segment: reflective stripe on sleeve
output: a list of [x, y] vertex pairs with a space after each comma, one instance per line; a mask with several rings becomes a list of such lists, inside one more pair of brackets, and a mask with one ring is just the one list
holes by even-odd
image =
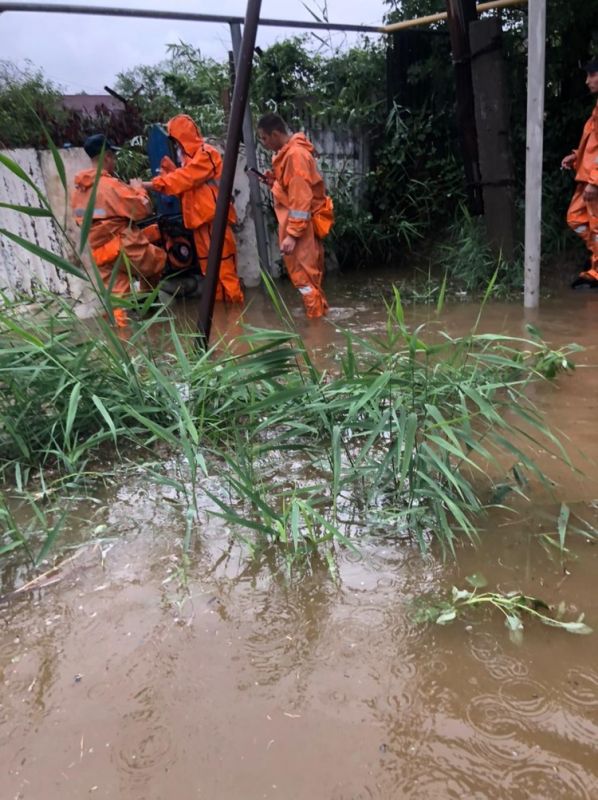
[[299, 210], [295, 209], [289, 209], [289, 217], [294, 219], [309, 220], [311, 217], [311, 213], [308, 211]]
[[574, 231], [578, 233], [581, 233], [587, 230], [589, 226], [585, 225], [581, 225], [575, 228], [574, 227]]
[[[106, 217], [106, 210], [102, 208], [94, 208], [93, 213], [93, 218], [100, 217]], [[83, 217], [86, 212], [86, 208], [75, 208], [74, 213], [75, 217]]]

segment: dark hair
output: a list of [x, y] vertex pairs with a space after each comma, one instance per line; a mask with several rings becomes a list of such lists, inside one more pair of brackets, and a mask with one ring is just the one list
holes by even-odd
[[258, 121], [257, 128], [262, 130], [267, 134], [271, 134], [275, 132], [279, 132], [285, 134], [287, 133], [287, 127], [285, 121], [277, 114], [269, 113], [262, 116]]

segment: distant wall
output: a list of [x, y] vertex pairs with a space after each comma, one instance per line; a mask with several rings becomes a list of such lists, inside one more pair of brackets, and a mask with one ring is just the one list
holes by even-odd
[[[58, 220], [65, 225], [66, 238], [52, 218], [32, 217], [0, 207], [0, 226], [69, 260], [74, 256], [69, 242], [78, 242], [78, 231], [70, 214], [70, 201], [65, 194], [51, 154], [47, 151], [38, 152], [32, 149], [0, 150], [18, 164], [47, 197]], [[10, 298], [22, 294], [36, 301], [46, 289], [73, 300], [82, 316], [94, 313], [95, 307], [93, 295], [87, 283], [60, 270], [25, 250], [8, 238], [0, 235], [0, 290]], [[244, 170], [245, 159], [242, 153], [238, 162], [234, 191], [235, 205], [239, 220], [239, 228], [237, 233], [239, 274], [248, 286], [259, 285], [260, 278], [254, 227], [249, 202], [249, 186]], [[41, 202], [34, 190], [5, 167], [0, 164], [0, 202], [31, 207], [42, 207]], [[60, 151], [67, 175], [68, 188], [72, 186], [75, 173], [89, 166], [89, 160], [81, 148]]]

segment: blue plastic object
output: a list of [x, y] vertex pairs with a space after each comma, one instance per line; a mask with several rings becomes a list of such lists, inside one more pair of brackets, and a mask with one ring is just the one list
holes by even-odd
[[[174, 155], [172, 148], [171, 141], [164, 127], [159, 124], [154, 124], [150, 126], [148, 133], [148, 143], [147, 148], [152, 176], [158, 175], [160, 168], [160, 164], [163, 157], [167, 155], [174, 160]], [[173, 196], [169, 196], [155, 192], [156, 204], [156, 209], [159, 216], [172, 216], [181, 214], [181, 208], [179, 199]]]

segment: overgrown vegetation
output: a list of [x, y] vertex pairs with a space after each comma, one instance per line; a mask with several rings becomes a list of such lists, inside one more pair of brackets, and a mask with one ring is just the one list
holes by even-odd
[[59, 88], [45, 78], [40, 70], [19, 70], [9, 62], [0, 61], [0, 147], [7, 148], [24, 147], [45, 147], [46, 143], [43, 131], [39, 124], [39, 119], [46, 120], [51, 119], [58, 125], [65, 121], [66, 113], [61, 105]]
[[446, 241], [438, 246], [436, 252], [440, 263], [449, 276], [454, 287], [468, 294], [474, 295], [496, 275], [494, 297], [508, 298], [520, 296], [523, 291], [523, 252], [515, 262], [507, 262], [500, 254], [496, 254], [486, 240], [483, 220], [471, 216], [465, 206], [461, 206], [452, 225], [446, 230]]

